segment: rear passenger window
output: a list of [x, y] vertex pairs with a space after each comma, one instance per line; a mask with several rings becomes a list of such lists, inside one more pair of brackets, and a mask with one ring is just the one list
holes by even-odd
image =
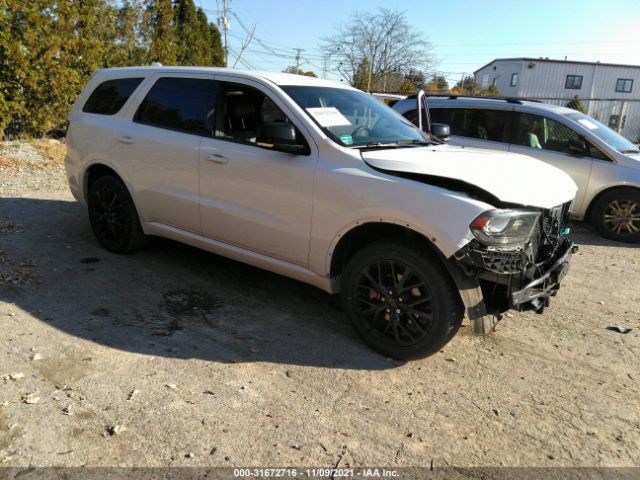
[[506, 122], [509, 111], [504, 110], [455, 108], [453, 109], [442, 109], [442, 123], [448, 123], [452, 135], [462, 136], [484, 140], [503, 142], [505, 141], [505, 132]]
[[106, 81], [100, 84], [91, 94], [83, 107], [83, 112], [106, 115], [115, 115], [122, 107], [136, 88], [142, 82], [143, 78], [123, 78]]
[[139, 107], [134, 117], [134, 122], [198, 135], [209, 136], [213, 133], [216, 86], [215, 80], [188, 78], [173, 78], [165, 77], [158, 80], [151, 89]]

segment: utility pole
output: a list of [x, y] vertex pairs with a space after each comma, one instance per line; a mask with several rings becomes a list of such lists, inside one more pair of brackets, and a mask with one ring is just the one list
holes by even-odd
[[223, 28], [224, 34], [224, 62], [226, 68], [228, 65], [228, 40], [229, 18], [227, 14], [228, 10], [228, 0], [223, 0], [223, 16], [219, 17], [218, 21], [219, 25]]
[[296, 73], [298, 73], [300, 64], [300, 53], [305, 50], [300, 48], [295, 48], [296, 54], [295, 59], [296, 63], [295, 68], [296, 66]]

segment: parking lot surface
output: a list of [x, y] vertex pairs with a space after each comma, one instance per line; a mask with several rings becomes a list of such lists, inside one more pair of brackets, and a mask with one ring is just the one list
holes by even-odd
[[[574, 225], [574, 238], [581, 248], [560, 291], [544, 314], [509, 312], [490, 337], [472, 337], [467, 323], [442, 352], [423, 360], [399, 364], [365, 348], [351, 329], [337, 299], [306, 285], [180, 244], [158, 239], [138, 255], [118, 256], [101, 249], [92, 236], [85, 209], [68, 192], [59, 158], [64, 145], [39, 143], [24, 157], [0, 148], [0, 461], [5, 466], [210, 466], [449, 466], [640, 466], [640, 247], [603, 241], [584, 224]], [[625, 335], [606, 327], [631, 328]]]

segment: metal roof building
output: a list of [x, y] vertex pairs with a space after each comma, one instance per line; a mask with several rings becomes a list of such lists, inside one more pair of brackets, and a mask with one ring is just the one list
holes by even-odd
[[509, 97], [537, 99], [552, 104], [565, 105], [578, 96], [587, 113], [625, 136], [635, 143], [640, 142], [640, 66], [592, 62], [587, 62], [520, 57], [496, 59], [474, 72], [476, 82], [485, 88], [495, 84], [501, 95]]

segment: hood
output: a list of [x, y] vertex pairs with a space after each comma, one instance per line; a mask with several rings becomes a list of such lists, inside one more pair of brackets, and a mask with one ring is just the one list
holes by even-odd
[[626, 166], [633, 168], [640, 168], [640, 154], [623, 154], [624, 159], [622, 163]]
[[577, 187], [571, 178], [561, 170], [525, 155], [504, 152], [443, 145], [438, 146], [373, 150], [361, 152], [365, 162], [374, 168], [389, 173], [402, 173], [416, 175], [422, 175], [464, 183], [485, 191], [502, 202], [547, 209], [573, 200], [577, 191]]

